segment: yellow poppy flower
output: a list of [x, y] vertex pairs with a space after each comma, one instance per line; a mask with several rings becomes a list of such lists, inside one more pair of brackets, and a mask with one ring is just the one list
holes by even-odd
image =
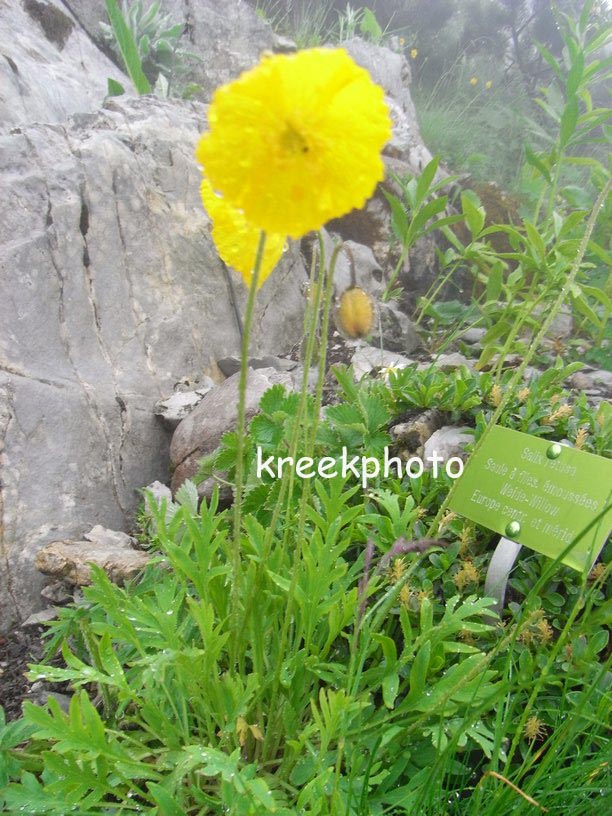
[[[220, 257], [229, 266], [241, 274], [247, 286], [251, 281], [261, 231], [247, 222], [242, 212], [229, 204], [220, 196], [216, 194], [209, 180], [204, 178], [201, 184], [201, 195], [204, 207], [212, 221], [212, 237]], [[258, 288], [263, 284], [281, 258], [286, 240], [285, 235], [267, 234], [262, 262], [258, 278]]]
[[248, 221], [267, 232], [299, 237], [356, 208], [363, 206], [384, 174], [381, 150], [391, 134], [391, 123], [382, 88], [341, 49], [312, 48], [293, 54], [268, 55], [254, 68], [216, 91], [209, 109], [209, 132], [202, 137], [196, 150], [196, 156], [213, 185], [229, 203], [242, 210]]
[[412, 59], [416, 59], [416, 58], [418, 55], [418, 49], [416, 48], [412, 48], [410, 52], [410, 55]]
[[492, 82], [491, 80], [487, 80], [485, 84], [485, 88], [489, 91], [492, 87]]
[[478, 78], [476, 76], [472, 76], [469, 81], [470, 81], [471, 86], [476, 86], [478, 82]]

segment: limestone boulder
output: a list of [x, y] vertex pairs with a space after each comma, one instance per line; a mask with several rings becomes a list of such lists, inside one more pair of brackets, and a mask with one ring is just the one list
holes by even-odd
[[[210, 100], [213, 92], [218, 86], [238, 76], [242, 71], [252, 67], [259, 59], [262, 51], [275, 49], [277, 39], [272, 30], [245, 0], [163, 0], [163, 13], [169, 15], [173, 23], [184, 23], [183, 43], [186, 50], [197, 58], [189, 61], [185, 81], [199, 85], [198, 99]], [[94, 40], [101, 42], [100, 21], [108, 22], [104, 0], [64, 0], [79, 22]]]
[[131, 82], [92, 41], [65, 3], [60, 0], [12, 0], [0, 4], [0, 132], [22, 124], [35, 122], [50, 123], [64, 122], [72, 113], [97, 111], [106, 97], [108, 77], [118, 81], [129, 90]]
[[[210, 391], [179, 425], [173, 435], [170, 450], [170, 456], [174, 471], [171, 486], [174, 494], [187, 479], [192, 479], [198, 469], [200, 460], [217, 448], [223, 435], [228, 432], [235, 430], [238, 417], [238, 398], [240, 374], [235, 373], [219, 386]], [[258, 410], [260, 399], [269, 388], [277, 383], [293, 389], [293, 379], [289, 373], [269, 368], [248, 371], [246, 398], [246, 413], [247, 421], [255, 415]]]
[[[0, 629], [26, 617], [39, 606], [42, 580], [33, 563], [37, 550], [53, 539], [79, 540], [85, 530], [97, 523], [117, 529], [129, 529], [140, 498], [138, 489], [154, 480], [166, 481], [170, 435], [154, 415], [154, 405], [170, 393], [181, 376], [200, 382], [203, 375], [218, 376], [215, 360], [239, 353], [246, 291], [241, 279], [222, 265], [209, 235], [210, 226], [199, 199], [200, 173], [192, 154], [204, 121], [204, 107], [180, 101], [144, 98], [111, 100], [99, 113], [77, 115], [64, 124], [34, 124], [0, 136], [0, 327]], [[284, 354], [302, 338], [305, 269], [294, 245], [259, 292], [252, 345], [253, 354]]]

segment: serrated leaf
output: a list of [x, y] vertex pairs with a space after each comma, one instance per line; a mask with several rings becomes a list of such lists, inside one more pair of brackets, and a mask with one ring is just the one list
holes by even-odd
[[198, 490], [195, 484], [190, 480], [186, 480], [177, 491], [175, 495], [175, 501], [180, 505], [188, 509], [193, 515], [197, 514], [199, 501]]

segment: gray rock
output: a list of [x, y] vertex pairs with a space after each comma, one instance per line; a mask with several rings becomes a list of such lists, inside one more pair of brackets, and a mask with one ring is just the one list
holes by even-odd
[[461, 335], [460, 339], [467, 344], [471, 345], [475, 345], [479, 344], [486, 333], [486, 329], [482, 328], [470, 328]]
[[372, 337], [372, 343], [380, 345], [392, 352], [400, 352], [408, 355], [420, 347], [421, 342], [414, 325], [407, 315], [390, 302], [382, 302], [377, 304], [378, 319]]
[[473, 370], [474, 363], [458, 352], [451, 352], [453, 353], [442, 354], [440, 355], [432, 361], [433, 366], [436, 367], [445, 372], [451, 372], [465, 365], [468, 369]]
[[47, 608], [31, 615], [20, 625], [24, 629], [35, 628], [41, 626], [48, 622], [57, 618], [58, 617], [57, 610], [53, 608]]
[[163, 500], [166, 500], [169, 504], [172, 500], [172, 492], [168, 486], [158, 481], [154, 481], [142, 489], [143, 494], [150, 493], [157, 506], [160, 507]]
[[592, 390], [595, 385], [593, 378], [588, 373], [580, 371], [571, 376], [569, 383], [572, 388], [579, 390]]
[[173, 502], [172, 492], [168, 486], [156, 480], [141, 490], [144, 500], [144, 513], [147, 531], [155, 532], [157, 525], [154, 512], [154, 508], [161, 509], [163, 503], [165, 505], [165, 513], [164, 518], [166, 523], [169, 523], [176, 512], [179, 506]]
[[[173, 435], [170, 450], [171, 462], [175, 468], [171, 484], [173, 495], [183, 483], [194, 476], [198, 469], [199, 461], [218, 447], [221, 437], [227, 432], [235, 429], [238, 416], [238, 391], [240, 375], [238, 372], [207, 394], [197, 407], [180, 423]], [[247, 421], [257, 413], [260, 400], [264, 393], [274, 384], [282, 384], [288, 388], [292, 388], [292, 380], [289, 374], [271, 368], [248, 371], [246, 399], [246, 413]]]
[[[171, 16], [172, 20], [185, 25], [186, 49], [202, 58], [190, 62], [186, 80], [200, 85], [204, 99], [209, 100], [216, 87], [237, 77], [242, 71], [251, 67], [258, 61], [263, 50], [274, 50], [277, 40], [270, 27], [255, 13], [253, 6], [243, 0], [165, 0], [162, 4], [163, 11]], [[93, 39], [101, 38], [100, 21], [106, 21], [105, 0], [64, 0]]]
[[41, 598], [48, 604], [54, 606], [65, 606], [73, 600], [73, 596], [69, 587], [61, 581], [52, 581], [41, 589]]
[[410, 67], [404, 56], [389, 49], [358, 38], [354, 38], [343, 43], [344, 47], [358, 64], [367, 69], [374, 81], [384, 89], [388, 101], [393, 122], [393, 138], [385, 149], [388, 155], [398, 158], [407, 163], [412, 174], [418, 174], [432, 158], [430, 151], [425, 147], [419, 131], [416, 114], [409, 90], [410, 78]]
[[355, 380], [358, 381], [368, 374], [377, 369], [396, 368], [404, 368], [415, 363], [413, 361], [399, 353], [387, 351], [386, 350], [365, 345], [360, 345], [357, 349], [351, 360], [351, 364], [353, 367]]
[[474, 432], [473, 428], [465, 427], [443, 426], [434, 432], [427, 440], [424, 445], [424, 453], [425, 467], [431, 470], [432, 464], [428, 459], [436, 454], [441, 457], [445, 464], [452, 457], [466, 458], [465, 446], [474, 441]]
[[179, 391], [167, 398], [156, 403], [154, 410], [155, 415], [160, 417], [166, 426], [173, 430], [203, 398], [215, 385], [211, 378], [206, 378], [210, 380], [210, 384], [194, 391]]
[[134, 548], [137, 544], [136, 539], [124, 532], [107, 529], [101, 525], [95, 525], [90, 531], [83, 536], [85, 540], [91, 542], [99, 547], [113, 549], [115, 548], [124, 549]]
[[[299, 366], [296, 361], [271, 355], [267, 355], [260, 358], [249, 358], [248, 363], [248, 367], [252, 369], [273, 368], [279, 371], [293, 371]], [[233, 356], [217, 360], [217, 365], [226, 378], [227, 378], [240, 371], [241, 366], [240, 357]]]
[[36, 706], [45, 707], [51, 697], [57, 702], [62, 711], [68, 714], [72, 697], [73, 696], [52, 691], [44, 687], [41, 683], [39, 687], [36, 683], [32, 685], [30, 692], [27, 697], [28, 701], [33, 702]]
[[589, 375], [595, 384], [605, 386], [606, 389], [612, 389], [612, 372], [602, 369], [598, 369], [590, 372]]
[[445, 416], [436, 409], [429, 409], [418, 414], [411, 419], [397, 424], [390, 428], [390, 435], [397, 447], [406, 454], [421, 453], [426, 442], [442, 425]]
[[[572, 336], [573, 328], [573, 317], [571, 309], [568, 305], [563, 305], [553, 320], [545, 336], [551, 340], [565, 340]], [[547, 306], [536, 306], [533, 310], [532, 316], [536, 318], [540, 316], [546, 317], [549, 307]]]
[[535, 379], [536, 379], [540, 376], [542, 372], [538, 369], [531, 366], [527, 366], [524, 371], [523, 376], [524, 381], [528, 383]]
[[[384, 89], [393, 124], [393, 134], [384, 151], [386, 177], [364, 207], [330, 223], [327, 228], [340, 234], [344, 239], [356, 241], [371, 248], [378, 263], [383, 269], [391, 270], [399, 259], [390, 253], [392, 234], [390, 208], [383, 193], [385, 189], [397, 196], [400, 191], [391, 176], [392, 172], [400, 177], [417, 176], [433, 157], [423, 142], [419, 129], [416, 113], [410, 94], [410, 67], [404, 56], [389, 49], [357, 38], [342, 43], [356, 62], [367, 70], [375, 81]], [[413, 300], [428, 290], [438, 273], [438, 265], [435, 250], [435, 239], [431, 236], [426, 236], [415, 243], [401, 271], [398, 283], [403, 284]], [[438, 177], [445, 175], [439, 169]]]
[[23, 0], [0, 3], [0, 40], [2, 47], [0, 58], [0, 131], [33, 122], [59, 123], [65, 121], [69, 115], [79, 112], [90, 112], [100, 107], [107, 93], [107, 79], [111, 78], [131, 89], [130, 80], [93, 44], [64, 3], [59, 0]]
[[[347, 289], [356, 286], [362, 288], [376, 300], [384, 291], [383, 273], [370, 247], [349, 239], [344, 241], [342, 250], [338, 253], [334, 269], [334, 293], [337, 298]], [[326, 256], [329, 260], [337, 242], [326, 229], [322, 233]]]
[[144, 569], [150, 559], [150, 554], [133, 549], [130, 537], [118, 532], [97, 530], [93, 529], [90, 534], [94, 536], [93, 540], [76, 541], [72, 540], [62, 540], [51, 542], [38, 551], [36, 558], [36, 566], [43, 573], [79, 586], [88, 585], [91, 581], [91, 563], [103, 569], [112, 581], [119, 584], [135, 577]]
[[[115, 529], [130, 529], [141, 485], [167, 478], [169, 436], [152, 412], [153, 404], [171, 392], [179, 376], [191, 371], [194, 378], [216, 374], [215, 359], [240, 352], [239, 314], [243, 312], [247, 292], [240, 278], [223, 267], [208, 236], [208, 222], [199, 198], [200, 173], [192, 153], [203, 119], [203, 109], [185, 102], [144, 98], [110, 101], [104, 110], [63, 125], [34, 125], [0, 137], [0, 278], [2, 282], [0, 352], [0, 631], [39, 608], [42, 582], [33, 565], [36, 550], [53, 539], [76, 539], [97, 522]], [[285, 353], [302, 338], [304, 298], [300, 287], [306, 273], [296, 245], [292, 245], [259, 293], [254, 322], [252, 354]]]

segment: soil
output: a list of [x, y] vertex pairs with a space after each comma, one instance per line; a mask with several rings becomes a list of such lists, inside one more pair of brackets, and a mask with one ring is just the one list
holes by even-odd
[[24, 673], [28, 670], [28, 664], [41, 662], [43, 648], [38, 628], [32, 631], [27, 631], [17, 628], [5, 635], [0, 635], [0, 704], [4, 709], [7, 721], [18, 719], [22, 712], [22, 702], [31, 690], [31, 683], [26, 678]]

